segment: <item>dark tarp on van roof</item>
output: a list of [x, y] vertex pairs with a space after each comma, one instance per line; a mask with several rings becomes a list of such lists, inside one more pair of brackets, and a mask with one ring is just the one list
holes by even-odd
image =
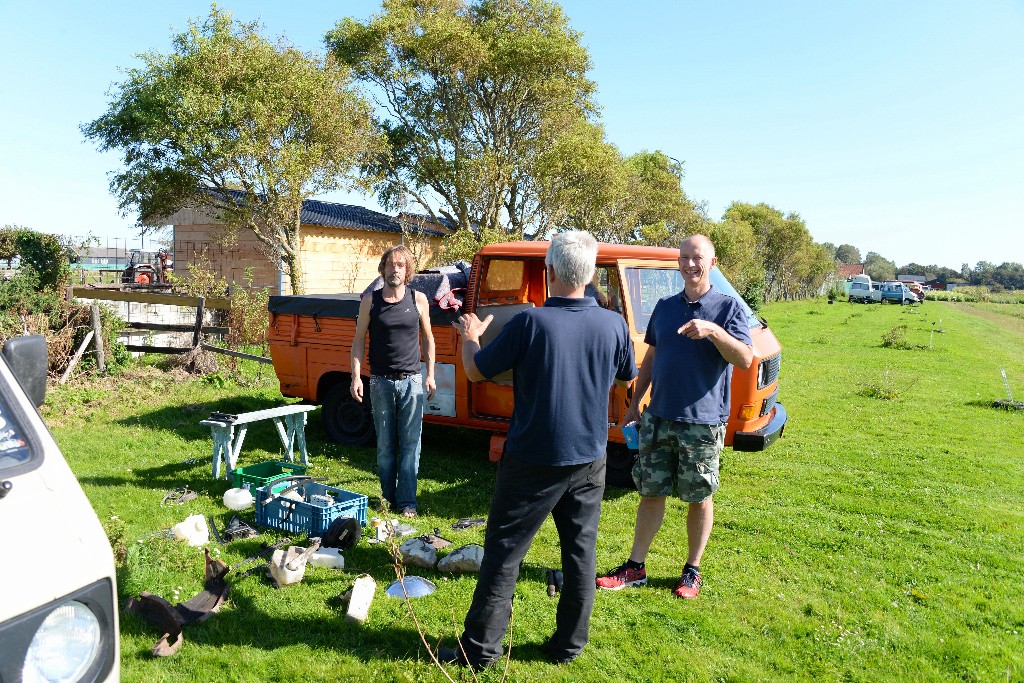
[[[304, 316], [357, 319], [360, 302], [360, 293], [340, 293], [335, 294], [277, 295], [269, 297], [268, 309], [272, 316], [283, 314], [306, 315]], [[435, 305], [430, 305], [429, 310], [431, 325], [447, 325], [455, 321], [460, 313], [456, 311], [442, 309]]]

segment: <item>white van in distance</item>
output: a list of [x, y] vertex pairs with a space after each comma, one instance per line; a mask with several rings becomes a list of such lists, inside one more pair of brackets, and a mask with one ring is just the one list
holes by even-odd
[[869, 276], [865, 274], [860, 274], [853, 277], [849, 283], [848, 296], [848, 302], [873, 303], [879, 303], [881, 300], [881, 293], [880, 289], [876, 287]]

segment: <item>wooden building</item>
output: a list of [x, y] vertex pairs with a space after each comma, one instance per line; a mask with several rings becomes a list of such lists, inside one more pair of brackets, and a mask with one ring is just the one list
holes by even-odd
[[[398, 218], [362, 207], [307, 199], [303, 204], [300, 233], [303, 282], [306, 293], [331, 293], [361, 291], [376, 277], [380, 254], [388, 247], [405, 242], [416, 256], [419, 268], [426, 267], [438, 253], [445, 228], [406, 216]], [[241, 230], [232, 244], [222, 242], [223, 226], [205, 213], [185, 208], [159, 223], [173, 225], [173, 250], [175, 274], [180, 276], [188, 275], [190, 263], [204, 262], [230, 284], [244, 285], [246, 269], [251, 269], [254, 286], [270, 288], [274, 294], [291, 292], [290, 281], [264, 254], [264, 247], [250, 230]]]

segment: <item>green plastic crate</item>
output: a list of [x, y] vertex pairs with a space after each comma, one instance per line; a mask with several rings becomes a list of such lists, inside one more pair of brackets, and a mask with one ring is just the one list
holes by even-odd
[[295, 475], [304, 475], [307, 469], [306, 465], [277, 461], [267, 461], [234, 470], [232, 474], [233, 478], [233, 487], [238, 488], [247, 488], [255, 493], [256, 489], [271, 485], [271, 490], [275, 492], [281, 490], [287, 486], [287, 481], [274, 487], [272, 483]]

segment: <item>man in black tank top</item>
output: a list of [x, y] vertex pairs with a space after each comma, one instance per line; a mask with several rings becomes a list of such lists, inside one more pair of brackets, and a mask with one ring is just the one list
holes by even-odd
[[[384, 281], [384, 287], [362, 298], [351, 353], [351, 395], [358, 401], [363, 402], [364, 386], [361, 370], [366, 335], [369, 331], [370, 403], [376, 431], [378, 476], [381, 484], [382, 498], [392, 509], [407, 517], [415, 517], [417, 509], [416, 496], [424, 397], [432, 398], [435, 391], [434, 368], [435, 353], [426, 295], [407, 286], [416, 270], [414, 257], [407, 247], [400, 245], [389, 248], [382, 254], [378, 269]], [[420, 365], [421, 332], [426, 365], [426, 377], [421, 376]]]

